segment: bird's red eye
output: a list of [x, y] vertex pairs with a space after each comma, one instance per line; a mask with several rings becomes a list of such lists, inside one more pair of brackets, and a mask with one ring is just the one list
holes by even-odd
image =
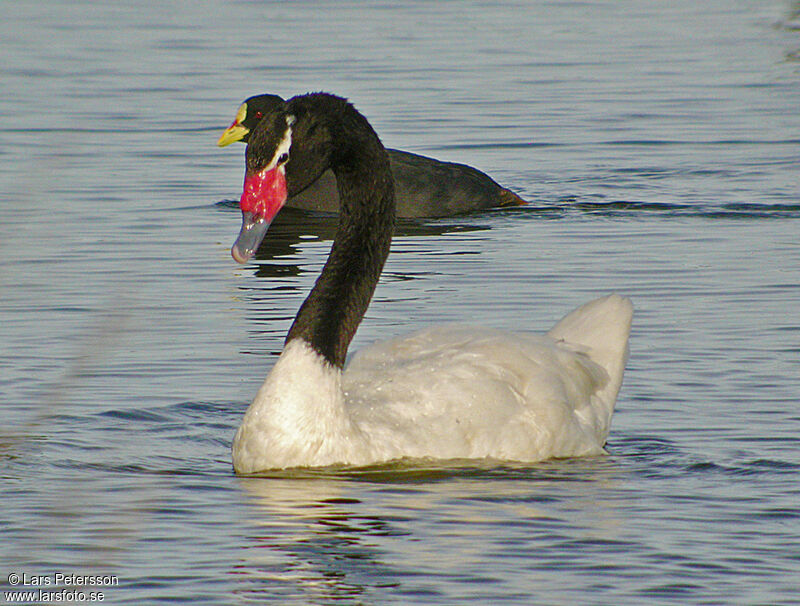
[[257, 111], [255, 115], [255, 116], [257, 119], [261, 119], [263, 117], [263, 113], [261, 111]]

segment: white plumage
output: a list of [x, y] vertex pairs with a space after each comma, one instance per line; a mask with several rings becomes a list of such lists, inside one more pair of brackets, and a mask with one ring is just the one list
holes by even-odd
[[289, 342], [248, 410], [234, 439], [233, 460], [237, 473], [301, 466], [363, 465], [403, 458], [487, 458], [532, 462], [554, 457], [570, 457], [602, 453], [627, 357], [627, 345], [633, 309], [628, 299], [612, 295], [584, 304], [564, 318], [544, 336], [459, 325], [440, 326], [369, 346], [354, 355], [343, 372], [329, 363], [300, 338]]

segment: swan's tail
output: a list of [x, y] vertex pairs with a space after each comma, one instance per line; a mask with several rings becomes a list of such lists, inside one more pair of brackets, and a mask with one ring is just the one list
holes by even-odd
[[586, 303], [569, 314], [556, 324], [548, 333], [552, 338], [581, 346], [592, 360], [604, 368], [611, 379], [599, 395], [603, 401], [609, 403], [613, 407], [622, 382], [623, 373], [628, 356], [628, 340], [632, 321], [633, 307], [629, 299], [618, 295], [610, 295]]

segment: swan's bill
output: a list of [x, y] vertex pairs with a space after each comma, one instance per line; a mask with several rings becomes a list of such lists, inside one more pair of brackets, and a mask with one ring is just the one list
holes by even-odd
[[273, 168], [246, 174], [240, 204], [243, 216], [242, 225], [239, 235], [231, 250], [232, 257], [239, 263], [246, 263], [255, 253], [264, 237], [271, 222], [286, 202], [287, 196], [287, 189], [284, 166], [280, 165]]
[[243, 216], [242, 227], [236, 241], [232, 247], [231, 252], [233, 258], [239, 263], [244, 264], [255, 254], [267, 231], [271, 221], [261, 216], [257, 216], [249, 212], [243, 212]]

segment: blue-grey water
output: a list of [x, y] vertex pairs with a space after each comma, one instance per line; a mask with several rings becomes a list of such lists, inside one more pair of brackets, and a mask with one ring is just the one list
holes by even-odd
[[[64, 2], [0, 2], [0, 413], [0, 582], [3, 590], [66, 589], [58, 573], [112, 576], [97, 588], [106, 602], [124, 604], [797, 604], [800, 584], [800, 3], [786, 0], [455, 2]], [[605, 457], [527, 465], [467, 462], [278, 474], [246, 480], [232, 474], [229, 447], [239, 420], [282, 346], [283, 336], [328, 253], [332, 217], [284, 213], [258, 262], [241, 268], [228, 255], [241, 221], [234, 204], [243, 181], [243, 145], [220, 149], [214, 143], [244, 97], [263, 91], [289, 95], [320, 89], [347, 96], [369, 117], [387, 145], [479, 167], [532, 203], [528, 207], [401, 225], [375, 297], [353, 347], [439, 321], [463, 321], [541, 332], [582, 301], [613, 291], [629, 295], [636, 307], [629, 362]]]

